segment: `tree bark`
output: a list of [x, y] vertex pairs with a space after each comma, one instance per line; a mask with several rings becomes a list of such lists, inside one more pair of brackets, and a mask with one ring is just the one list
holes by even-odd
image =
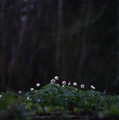
[[6, 49], [6, 37], [5, 33], [6, 35], [6, 30], [4, 22], [4, 11], [6, 0], [4, 0], [2, 1], [1, 10], [0, 18], [1, 26], [0, 24], [1, 28], [1, 34], [2, 44], [1, 49], [2, 47], [1, 54], [1, 80], [0, 87], [1, 85], [0, 89], [3, 90], [4, 90], [5, 86], [5, 65], [6, 67], [5, 62], [6, 61], [5, 58], [6, 54], [5, 56], [6, 52], [5, 53]]
[[[25, 15], [22, 15], [22, 11], [21, 14], [20, 18], [21, 20], [21, 28], [19, 32], [19, 37], [17, 47], [16, 52], [13, 57], [10, 63], [9, 68], [9, 74], [8, 85], [8, 89], [11, 89], [11, 84], [13, 77], [15, 71], [18, 63], [19, 63], [19, 59], [22, 48], [24, 37], [25, 32], [26, 28], [27, 18], [27, 10]], [[20, 7], [19, 7], [20, 9], [22, 8]], [[26, 7], [28, 7], [27, 5]]]
[[61, 54], [60, 56], [61, 52], [60, 54], [61, 49], [60, 51], [61, 47], [60, 49], [61, 45], [60, 47], [61, 43], [62, 29], [62, 4], [63, 0], [58, 0], [58, 33], [56, 43], [56, 68], [58, 76], [60, 73], [60, 60]]
[[[88, 10], [87, 8], [87, 13], [84, 23], [83, 29], [84, 31], [83, 30], [82, 42], [81, 51], [79, 60], [78, 64], [77, 75], [77, 79], [80, 80], [81, 76], [81, 72], [84, 66], [85, 61], [89, 51], [88, 50], [86, 39], [87, 39], [87, 33], [86, 35], [88, 28], [91, 14], [92, 10], [91, 12], [92, 5], [92, 1], [93, 0], [89, 1]], [[82, 8], [84, 9], [83, 12], [85, 10], [83, 6]]]
[[117, 59], [116, 62], [117, 60], [116, 71], [116, 78], [113, 84], [113, 87], [119, 87], [119, 0], [117, 0], [117, 45], [116, 43], [117, 51]]

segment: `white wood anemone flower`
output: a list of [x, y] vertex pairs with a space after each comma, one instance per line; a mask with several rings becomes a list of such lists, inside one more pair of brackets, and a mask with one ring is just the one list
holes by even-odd
[[81, 88], [85, 88], [85, 85], [83, 84], [80, 85]]
[[40, 85], [40, 83], [38, 83], [37, 82], [36, 87], [39, 87]]
[[31, 91], [35, 90], [33, 89], [35, 88], [30, 88]]
[[57, 76], [54, 77], [55, 80], [59, 80], [59, 77]]
[[3, 95], [0, 95], [0, 99], [2, 96]]
[[77, 83], [75, 82], [72, 84], [75, 86], [77, 86]]
[[23, 92], [20, 90], [17, 92], [20, 94]]
[[50, 83], [52, 84], [56, 82], [55, 79], [51, 79]]
[[91, 89], [95, 90], [95, 86], [91, 85], [91, 87], [90, 85]]
[[66, 85], [66, 81], [62, 81], [62, 85], [65, 86]]
[[68, 82], [68, 86], [72, 85], [71, 84], [71, 82]]
[[28, 95], [27, 100], [30, 100], [30, 97]]

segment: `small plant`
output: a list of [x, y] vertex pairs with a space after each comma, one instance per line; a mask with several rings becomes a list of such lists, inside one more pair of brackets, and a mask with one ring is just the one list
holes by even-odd
[[[60, 114], [61, 114], [62, 118], [64, 115], [65, 117], [68, 116], [72, 117], [79, 114], [84, 113], [86, 113], [94, 111], [100, 111], [99, 113], [105, 117], [112, 115], [118, 116], [119, 114], [118, 107], [116, 106], [119, 106], [119, 96], [113, 95], [104, 95], [100, 92], [99, 91], [95, 91], [95, 87], [93, 85], [89, 86], [91, 87], [91, 90], [86, 90], [84, 89], [85, 85], [81, 84], [80, 87], [80, 89], [77, 88], [77, 84], [75, 81], [72, 86], [70, 81], [68, 84], [64, 81], [63, 80], [62, 85], [57, 84], [56, 82], [59, 78], [60, 77], [56, 76], [52, 79], [50, 83], [41, 88], [37, 90], [33, 89], [35, 88], [30, 88], [30, 91], [24, 94], [20, 90], [18, 93], [20, 94], [15, 94], [14, 92], [6, 93], [1, 93], [0, 98], [0, 114], [2, 115], [4, 111], [7, 111], [8, 107], [13, 108], [13, 111], [12, 111], [12, 108], [11, 111], [8, 116], [13, 116], [15, 117], [18, 113], [18, 116], [25, 116], [26, 113], [30, 113], [29, 116], [41, 116], [47, 114], [51, 115], [51, 116], [55, 117]], [[40, 87], [40, 83], [37, 83], [36, 86], [37, 87], [39, 88]], [[16, 111], [17, 112], [12, 112], [14, 111]]]

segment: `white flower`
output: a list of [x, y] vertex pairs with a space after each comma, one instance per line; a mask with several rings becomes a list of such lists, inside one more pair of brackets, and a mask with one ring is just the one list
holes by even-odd
[[0, 99], [2, 96], [3, 95], [0, 95]]
[[45, 112], [49, 111], [48, 110], [48, 107], [46, 105], [44, 108]]
[[37, 82], [36, 87], [39, 87], [40, 85], [40, 83], [38, 83]]
[[37, 102], [40, 102], [40, 99], [38, 99]]
[[66, 85], [66, 81], [62, 81], [62, 84], [65, 85]]
[[20, 94], [23, 92], [20, 90], [17, 92]]
[[50, 83], [52, 84], [55, 83], [55, 79], [51, 79]]
[[71, 84], [71, 82], [68, 82], [68, 86], [72, 85]]
[[77, 83], [75, 82], [72, 84], [75, 86], [77, 86]]
[[76, 90], [78, 90], [77, 87]]
[[81, 88], [85, 88], [85, 85], [83, 84], [80, 85]]
[[95, 90], [95, 86], [91, 85], [91, 87], [90, 85], [91, 89]]
[[59, 84], [56, 85], [61, 86]]
[[33, 89], [35, 88], [30, 88], [31, 91], [35, 90]]
[[57, 80], [60, 78], [57, 76], [55, 76], [54, 79]]
[[30, 100], [30, 97], [28, 95], [27, 100]]

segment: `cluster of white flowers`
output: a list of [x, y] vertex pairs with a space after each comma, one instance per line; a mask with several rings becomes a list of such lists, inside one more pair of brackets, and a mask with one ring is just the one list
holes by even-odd
[[40, 83], [38, 83], [37, 82], [36, 87], [39, 87], [40, 85]]
[[77, 86], [77, 83], [75, 82], [72, 84], [75, 86]]
[[91, 87], [90, 85], [91, 89], [95, 90], [95, 86], [91, 85]]
[[58, 79], [59, 81], [59, 77], [57, 76], [55, 76], [53, 80], [52, 78], [50, 82], [52, 84], [56, 82]]
[[[56, 82], [58, 79], [59, 81], [59, 77], [57, 76], [55, 76], [53, 80], [52, 78], [50, 82], [52, 84]], [[63, 88], [66, 84], [66, 81], [62, 81], [62, 86]], [[80, 86], [81, 89], [85, 88], [85, 86], [86, 85], [82, 84]], [[94, 85], [89, 86], [91, 87], [91, 89], [95, 90], [96, 89]], [[73, 86], [77, 86], [77, 83], [75, 82], [73, 82]], [[36, 87], [39, 87], [40, 85], [40, 83], [38, 83], [37, 82]], [[34, 88], [30, 88], [30, 91], [34, 91]], [[23, 92], [20, 90], [17, 92], [20, 94]], [[27, 100], [33, 100], [29, 97], [27, 97]], [[71, 82], [68, 82], [68, 86], [72, 85], [71, 84]], [[40, 102], [40, 99], [38, 99], [37, 102]], [[2, 96], [3, 95], [0, 95], [0, 99]], [[58, 84], [57, 84], [58, 86], [60, 85]], [[78, 90], [77, 87], [76, 90]]]

